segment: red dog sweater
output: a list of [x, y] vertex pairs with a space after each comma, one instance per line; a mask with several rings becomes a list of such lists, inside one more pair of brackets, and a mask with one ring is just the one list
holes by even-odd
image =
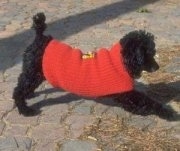
[[56, 40], [52, 40], [48, 45], [45, 50], [44, 56], [43, 57], [43, 61], [42, 65], [45, 78], [50, 83], [55, 87], [59, 87], [67, 91], [77, 94], [81, 96], [90, 97], [97, 97], [102, 96], [129, 91], [133, 89], [134, 84], [133, 80], [129, 75], [125, 68], [122, 60], [121, 51], [121, 47], [119, 43], [115, 44], [110, 50], [103, 48], [98, 51], [90, 58], [85, 58], [81, 50], [73, 48], [66, 44], [60, 42]]

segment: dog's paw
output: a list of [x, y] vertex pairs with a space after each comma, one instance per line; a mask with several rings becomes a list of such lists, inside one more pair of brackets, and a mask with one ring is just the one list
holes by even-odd
[[169, 121], [173, 121], [177, 119], [178, 118], [179, 120], [179, 114], [175, 111], [173, 109], [166, 107], [162, 107], [164, 108], [161, 108], [157, 111], [156, 112], [157, 115], [161, 118], [165, 119]]
[[22, 108], [18, 108], [19, 114], [23, 114], [22, 115], [27, 117], [30, 116], [35, 116], [41, 113], [41, 111], [40, 110], [36, 110], [26, 106]]

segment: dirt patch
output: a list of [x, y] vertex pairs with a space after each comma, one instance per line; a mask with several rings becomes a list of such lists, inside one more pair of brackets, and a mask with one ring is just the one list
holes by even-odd
[[137, 151], [177, 151], [180, 147], [179, 143], [177, 139], [169, 138], [167, 134], [169, 133], [169, 131], [161, 130], [143, 131], [139, 129], [125, 125], [122, 120], [111, 118], [112, 119], [101, 118], [103, 119], [99, 119], [99, 122], [91, 126], [86, 128], [85, 133], [81, 139], [90, 139], [96, 141], [96, 142], [100, 147], [102, 151], [110, 151], [108, 150], [115, 151], [130, 151], [128, 150]]

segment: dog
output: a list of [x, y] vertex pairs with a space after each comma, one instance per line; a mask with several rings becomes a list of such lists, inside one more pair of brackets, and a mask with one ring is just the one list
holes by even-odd
[[[84, 54], [78, 49], [75, 49], [67, 45], [52, 38], [52, 36], [47, 36], [43, 34], [46, 28], [45, 20], [46, 20], [44, 13], [38, 13], [33, 16], [33, 28], [35, 29], [36, 35], [32, 44], [26, 48], [23, 57], [23, 61], [22, 72], [18, 78], [18, 83], [13, 92], [13, 98], [20, 114], [27, 116], [38, 115], [37, 111], [27, 106], [26, 100], [44, 80], [48, 80], [54, 87], [61, 87], [66, 90], [81, 96], [96, 97], [105, 97], [103, 96], [113, 97], [116, 102], [117, 100], [124, 109], [141, 115], [141, 110], [143, 110], [144, 114], [153, 114], [152, 107], [158, 111], [158, 115], [163, 117], [172, 115], [173, 114], [160, 103], [151, 99], [144, 94], [135, 90], [134, 87], [134, 79], [141, 78], [142, 71], [153, 72], [159, 69], [159, 65], [154, 59], [156, 52], [154, 39], [154, 35], [143, 30], [139, 30], [131, 31], [122, 38], [108, 51], [107, 49], [103, 48], [96, 52]], [[111, 71], [112, 70], [111, 78], [108, 77]], [[78, 83], [78, 78], [82, 81]], [[93, 77], [96, 82], [92, 82]], [[106, 67], [108, 71], [104, 72]], [[103, 78], [109, 81], [102, 80]], [[80, 68], [80, 64], [82, 64]]]

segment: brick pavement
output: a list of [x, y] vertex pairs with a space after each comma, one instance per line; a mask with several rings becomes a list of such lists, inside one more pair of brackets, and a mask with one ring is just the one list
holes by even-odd
[[[113, 43], [120, 39], [124, 34], [135, 29], [145, 29], [155, 34], [158, 51], [157, 58], [161, 65], [161, 70], [150, 76], [145, 74], [140, 81], [145, 84], [138, 85], [138, 88], [157, 98], [161, 101], [164, 101], [170, 105], [178, 112], [180, 111], [180, 98], [179, 94], [180, 90], [180, 70], [179, 66], [180, 60], [180, 8], [179, 0], [152, 0], [148, 1], [118, 0], [92, 0], [88, 1], [82, 0], [61, 0], [61, 3], [57, 0], [26, 0], [22, 1], [18, 0], [0, 0], [0, 7], [0, 84], [0, 151], [61, 151], [107, 151], [130, 150], [179, 150], [180, 132], [180, 122], [177, 120], [171, 122], [160, 118], [155, 115], [143, 116], [134, 115], [125, 111], [110, 99], [93, 100], [89, 100], [61, 91], [54, 89], [45, 82], [37, 90], [36, 97], [29, 100], [28, 104], [34, 107], [42, 110], [41, 114], [34, 117], [24, 117], [18, 114], [17, 110], [13, 108], [12, 91], [16, 84], [18, 76], [21, 70], [21, 56], [25, 47], [33, 40], [34, 33], [31, 29], [31, 17], [37, 12], [43, 11], [47, 16], [48, 28], [47, 32], [57, 38], [67, 42], [73, 46], [78, 47], [85, 51], [93, 50], [99, 47], [108, 47]], [[149, 13], [140, 13], [143, 8], [147, 9]], [[152, 85], [148, 85], [151, 81]]]

